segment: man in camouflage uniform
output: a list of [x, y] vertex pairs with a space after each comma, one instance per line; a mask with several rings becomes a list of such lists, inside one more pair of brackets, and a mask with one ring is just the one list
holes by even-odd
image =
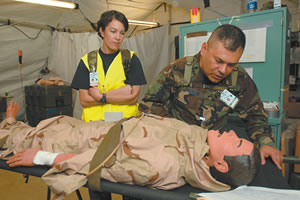
[[274, 141], [268, 121], [268, 117], [265, 112], [255, 84], [243, 68], [237, 64], [243, 52], [245, 45], [245, 35], [238, 27], [227, 24], [218, 27], [212, 34], [208, 41], [203, 44], [200, 52], [192, 57], [185, 57], [179, 59], [165, 67], [159, 74], [156, 79], [150, 86], [145, 95], [139, 107], [140, 111], [147, 112], [168, 117], [173, 117], [191, 124], [195, 124], [208, 129], [212, 129], [225, 130], [229, 114], [235, 112], [247, 125], [247, 132], [249, 137], [256, 143], [260, 150], [263, 166], [266, 158], [270, 156], [279, 169], [281, 168], [282, 156], [280, 152], [274, 146]]

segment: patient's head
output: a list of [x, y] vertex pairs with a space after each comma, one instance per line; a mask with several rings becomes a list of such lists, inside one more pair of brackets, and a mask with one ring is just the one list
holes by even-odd
[[207, 157], [206, 162], [211, 168], [211, 172], [214, 177], [218, 180], [224, 183], [234, 186], [244, 185], [250, 183], [257, 174], [259, 169], [260, 163], [260, 155], [258, 150], [253, 143], [245, 139], [240, 138], [236, 135], [234, 131], [225, 132], [221, 134], [217, 131], [212, 130], [208, 132], [208, 143], [210, 147], [208, 159]]

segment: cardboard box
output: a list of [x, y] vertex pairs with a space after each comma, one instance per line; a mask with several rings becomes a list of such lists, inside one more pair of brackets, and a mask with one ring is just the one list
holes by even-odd
[[288, 105], [288, 117], [293, 118], [300, 118], [300, 102], [289, 102]]
[[[300, 123], [297, 128], [296, 140], [295, 149], [295, 156], [299, 157], [300, 155]], [[294, 167], [294, 172], [299, 173], [300, 173], [300, 164], [295, 164]]]

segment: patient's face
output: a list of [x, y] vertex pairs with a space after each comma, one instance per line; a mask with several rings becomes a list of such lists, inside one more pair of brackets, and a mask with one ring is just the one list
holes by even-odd
[[222, 134], [219, 133], [219, 131], [211, 130], [208, 133], [208, 144], [210, 147], [209, 155], [211, 159], [215, 160], [222, 159], [226, 156], [248, 155], [252, 152], [254, 145], [254, 144], [249, 141], [245, 139], [240, 138], [236, 135], [234, 131], [225, 132]]

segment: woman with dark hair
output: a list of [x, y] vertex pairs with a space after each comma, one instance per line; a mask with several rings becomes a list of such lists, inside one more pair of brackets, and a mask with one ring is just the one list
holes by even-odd
[[72, 87], [79, 90], [80, 102], [83, 107], [82, 119], [87, 122], [99, 120], [104, 120], [108, 121], [113, 120], [118, 120], [122, 118], [129, 118], [138, 114], [138, 105], [137, 103], [140, 92], [141, 85], [147, 84], [140, 61], [135, 52], [124, 49], [119, 49], [125, 37], [125, 34], [128, 29], [128, 20], [123, 14], [115, 10], [111, 10], [103, 13], [100, 19], [97, 23], [97, 28], [98, 34], [102, 39], [102, 45], [97, 51], [93, 51], [82, 57], [78, 66], [72, 82]]

